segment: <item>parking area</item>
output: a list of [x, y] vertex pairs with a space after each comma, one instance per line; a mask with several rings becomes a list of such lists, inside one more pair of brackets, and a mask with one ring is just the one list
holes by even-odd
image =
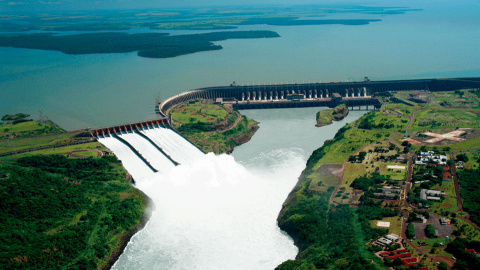
[[451, 237], [453, 232], [455, 229], [455, 227], [451, 225], [441, 225], [440, 222], [440, 218], [442, 217], [434, 214], [431, 214], [429, 219], [424, 223], [413, 223], [415, 228], [416, 239], [423, 239], [427, 238], [426, 234], [425, 233], [425, 229], [428, 224], [431, 224], [438, 232], [438, 237], [443, 238], [447, 236]]

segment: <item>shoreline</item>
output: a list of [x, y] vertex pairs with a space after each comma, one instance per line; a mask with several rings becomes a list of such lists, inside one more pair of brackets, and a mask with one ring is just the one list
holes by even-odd
[[125, 250], [132, 237], [143, 229], [149, 221], [155, 208], [155, 205], [152, 199], [142, 191], [133, 185], [133, 187], [137, 190], [143, 195], [145, 199], [144, 212], [142, 217], [137, 225], [122, 235], [119, 242], [115, 248], [107, 261], [107, 264], [103, 267], [99, 268], [103, 270], [107, 270], [111, 269], [118, 260]]

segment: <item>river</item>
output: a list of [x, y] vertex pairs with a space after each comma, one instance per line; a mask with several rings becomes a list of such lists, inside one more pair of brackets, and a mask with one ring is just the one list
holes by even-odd
[[[367, 111], [353, 111], [343, 120], [321, 128], [315, 127], [315, 115], [319, 108], [298, 108], [294, 109], [247, 110], [242, 113], [260, 122], [260, 128], [250, 142], [235, 148], [233, 155], [222, 155], [216, 156], [210, 153], [171, 169], [164, 167], [156, 174], [144, 166], [143, 171], [138, 171], [138, 166], [132, 169], [133, 175], [136, 179], [137, 187], [153, 199], [156, 209], [145, 228], [134, 236], [113, 268], [121, 269], [273, 269], [287, 259], [294, 259], [298, 251], [290, 237], [281, 231], [277, 226], [276, 219], [282, 204], [294, 186], [312, 151], [322, 145], [325, 140], [331, 139], [339, 128], [363, 115]], [[122, 158], [128, 170], [131, 160], [137, 157], [133, 154]], [[170, 137], [172, 143], [183, 139]], [[193, 156], [199, 150], [191, 149]], [[176, 153], [168, 153], [175, 159]], [[130, 143], [135, 144], [135, 140], [131, 139]]]

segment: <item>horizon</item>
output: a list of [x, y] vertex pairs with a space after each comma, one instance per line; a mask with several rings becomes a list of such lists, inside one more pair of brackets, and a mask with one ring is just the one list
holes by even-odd
[[[364, 1], [350, 0], [343, 0], [339, 1], [329, 0], [323, 0], [319, 1], [309, 0], [296, 1], [290, 0], [263, 0], [257, 1], [251, 0], [247, 0], [241, 3], [231, 0], [204, 0], [200, 2], [191, 0], [167, 1], [141, 0], [142, 1], [125, 0], [96, 1], [92, 3], [80, 0], [70, 0], [44, 1], [35, 0], [31, 1], [16, 1], [0, 0], [0, 10], [5, 13], [26, 13], [49, 12], [81, 12], [104, 11], [138, 10], [161, 9], [184, 9], [207, 8], [249, 7], [274, 7], [297, 6], [370, 6], [397, 7], [408, 7], [412, 3], [418, 3], [418, 1], [406, 0], [395, 0], [386, 2], [377, 0], [368, 0]], [[423, 0], [422, 2], [429, 2], [434, 0]], [[470, 2], [471, 0], [463, 0]]]

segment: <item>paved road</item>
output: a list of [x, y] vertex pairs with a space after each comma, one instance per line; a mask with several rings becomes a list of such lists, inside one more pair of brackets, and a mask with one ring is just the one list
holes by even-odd
[[450, 154], [450, 159], [452, 162], [451, 168], [452, 172], [455, 189], [455, 191], [457, 199], [457, 211], [463, 211], [463, 204], [460, 193], [460, 190], [458, 178], [456, 170], [455, 161], [455, 154]]

